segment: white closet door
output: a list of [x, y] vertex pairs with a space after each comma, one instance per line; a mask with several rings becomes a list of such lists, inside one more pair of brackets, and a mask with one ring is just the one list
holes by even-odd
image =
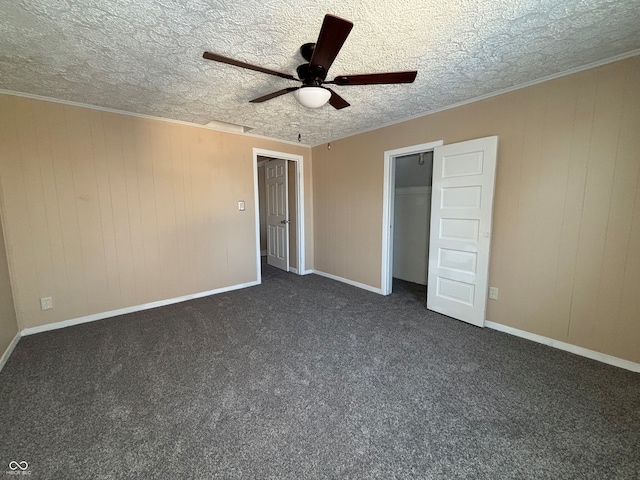
[[486, 310], [494, 186], [498, 138], [494, 136], [434, 148], [434, 156], [427, 298], [427, 308], [477, 326], [484, 326]]

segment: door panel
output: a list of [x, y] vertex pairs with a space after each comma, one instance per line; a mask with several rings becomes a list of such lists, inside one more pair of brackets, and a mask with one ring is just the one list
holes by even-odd
[[488, 285], [488, 276], [493, 198], [497, 149], [497, 137], [494, 136], [435, 148], [433, 176], [427, 300], [427, 308], [478, 326], [484, 326]]
[[265, 166], [265, 176], [267, 199], [267, 263], [283, 270], [289, 271], [289, 265], [288, 242], [289, 235], [288, 212], [288, 191], [287, 186], [288, 184], [286, 160], [270, 160]]
[[441, 190], [441, 208], [445, 209], [464, 208], [472, 208], [479, 209], [481, 205], [482, 186], [471, 186], [469, 187], [443, 187]]
[[470, 306], [474, 306], [475, 287], [472, 283], [461, 282], [438, 276], [436, 282], [436, 292], [438, 297], [451, 300], [452, 301]]
[[449, 157], [443, 157], [443, 165], [442, 178], [449, 178], [458, 176], [481, 175], [482, 173], [483, 161], [483, 152], [476, 151]]
[[472, 219], [453, 219], [449, 218], [440, 220], [440, 226], [441, 232], [440, 239], [444, 240], [463, 241], [478, 242], [479, 222], [480, 221]]
[[439, 268], [447, 268], [451, 270], [455, 270], [472, 275], [476, 275], [477, 253], [441, 248], [439, 251], [439, 259], [438, 264]]

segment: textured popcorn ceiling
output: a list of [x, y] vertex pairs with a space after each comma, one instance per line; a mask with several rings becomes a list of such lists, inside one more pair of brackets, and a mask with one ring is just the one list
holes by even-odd
[[[6, 0], [0, 3], [0, 89], [9, 90], [200, 124], [214, 120], [253, 127], [252, 133], [295, 142], [300, 131], [303, 143], [314, 145], [381, 126], [629, 52], [640, 47], [640, 3], [636, 0], [413, 0], [326, 1], [256, 0]], [[202, 59], [205, 50], [296, 75], [295, 68], [303, 62], [297, 50], [303, 43], [315, 41], [326, 12], [351, 20], [355, 26], [327, 76], [413, 69], [419, 70], [416, 82], [410, 85], [334, 86], [352, 106], [337, 112], [328, 105], [317, 110], [305, 109], [289, 94], [261, 104], [249, 104], [248, 100], [297, 83], [276, 77]]]

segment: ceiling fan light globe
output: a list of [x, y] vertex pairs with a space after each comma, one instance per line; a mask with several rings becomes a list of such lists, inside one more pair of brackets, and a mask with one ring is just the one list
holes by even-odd
[[293, 92], [296, 99], [300, 104], [308, 108], [317, 108], [321, 107], [327, 103], [331, 96], [331, 92], [323, 87], [311, 86], [307, 87], [303, 87]]

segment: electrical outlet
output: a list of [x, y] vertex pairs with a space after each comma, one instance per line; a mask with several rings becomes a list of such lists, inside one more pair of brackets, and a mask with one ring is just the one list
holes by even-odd
[[490, 287], [489, 290], [489, 298], [493, 300], [498, 300], [498, 287]]
[[53, 308], [53, 306], [52, 297], [44, 297], [40, 299], [41, 305], [41, 310], [48, 310]]

